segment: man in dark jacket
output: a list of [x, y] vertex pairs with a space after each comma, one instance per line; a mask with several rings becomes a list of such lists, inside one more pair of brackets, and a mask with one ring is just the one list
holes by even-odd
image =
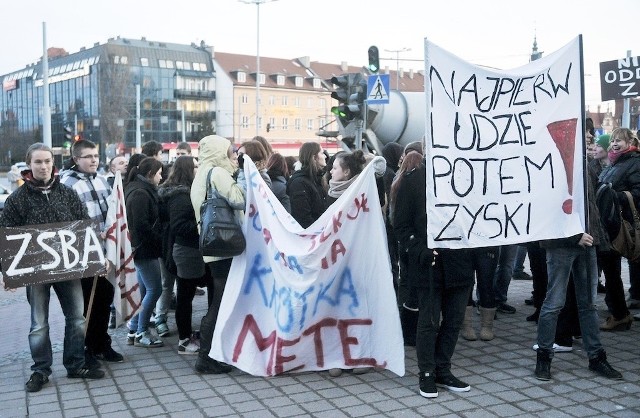
[[[97, 175], [99, 159], [99, 153], [96, 145], [88, 140], [82, 140], [75, 143], [72, 149], [73, 166], [62, 173], [61, 182], [75, 191], [87, 208], [90, 218], [99, 222], [100, 226], [100, 231], [104, 231], [108, 205], [107, 200], [112, 191], [105, 177]], [[123, 356], [111, 348], [111, 339], [108, 333], [108, 328], [115, 289], [105, 276], [95, 278], [87, 277], [82, 279], [82, 286], [85, 300], [84, 307], [85, 317], [89, 309], [92, 291], [95, 287], [93, 299], [85, 340], [87, 361], [97, 363], [96, 359], [111, 362], [123, 362]]]
[[[80, 281], [76, 279], [51, 283], [26, 286], [27, 298], [31, 307], [31, 326], [29, 336], [29, 345], [34, 363], [31, 368], [33, 372], [25, 386], [28, 392], [38, 392], [47, 381], [52, 372], [51, 368], [53, 359], [48, 323], [50, 292], [53, 287], [59, 300], [65, 319], [63, 363], [70, 378], [98, 379], [104, 377], [104, 372], [97, 368], [89, 368], [85, 365], [84, 346], [84, 334], [83, 297]], [[4, 210], [0, 216], [0, 227], [12, 227], [76, 221], [89, 218], [85, 207], [73, 190], [61, 184], [53, 163], [53, 154], [51, 149], [42, 143], [36, 143], [29, 147], [25, 160], [30, 169], [24, 176], [25, 183], [8, 197]]]
[[455, 392], [465, 392], [470, 390], [470, 386], [456, 378], [451, 371], [451, 358], [454, 352], [464, 316], [466, 306], [473, 283], [473, 276], [458, 274], [457, 265], [449, 261], [461, 256], [459, 250], [438, 250], [439, 255], [434, 259], [434, 251], [427, 248], [426, 227], [427, 223], [426, 210], [426, 177], [425, 168], [422, 164], [417, 168], [404, 174], [398, 189], [393, 215], [393, 223], [399, 242], [399, 250], [407, 254], [407, 278], [410, 286], [418, 292], [419, 312], [416, 340], [416, 351], [418, 359], [420, 395], [427, 398], [434, 398], [438, 396], [436, 385]]

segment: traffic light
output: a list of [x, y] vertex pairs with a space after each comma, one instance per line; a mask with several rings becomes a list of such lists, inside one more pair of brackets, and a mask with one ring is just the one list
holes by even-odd
[[379, 61], [379, 52], [377, 46], [371, 46], [368, 50], [368, 63], [369, 61], [368, 67], [369, 71], [374, 74], [377, 74], [380, 68]]
[[337, 116], [342, 120], [349, 120], [353, 119], [350, 115], [347, 106], [350, 94], [350, 74], [335, 76], [331, 78], [332, 84], [338, 87], [330, 94], [332, 98], [338, 101], [339, 105], [331, 108], [331, 112]]
[[355, 119], [361, 119], [364, 112], [364, 101], [366, 98], [366, 92], [367, 86], [366, 81], [359, 72], [346, 74], [332, 77], [331, 82], [338, 87], [332, 92], [331, 97], [337, 100], [340, 104], [331, 108], [331, 112], [339, 117], [342, 123], [349, 122]]
[[365, 111], [365, 104], [367, 88], [367, 80], [360, 74], [353, 74], [353, 79], [351, 80], [350, 93], [348, 100], [347, 106], [352, 115], [354, 115], [353, 119], [363, 119]]
[[63, 126], [65, 138], [68, 142], [69, 141], [73, 140], [74, 135], [71, 127], [67, 125]]

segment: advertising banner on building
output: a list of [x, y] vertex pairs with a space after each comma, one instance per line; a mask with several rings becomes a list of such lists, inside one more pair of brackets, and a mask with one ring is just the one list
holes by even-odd
[[217, 320], [210, 356], [255, 376], [270, 376], [290, 372], [301, 372], [340, 368], [375, 367], [388, 369], [400, 376], [404, 375], [404, 349], [398, 311], [393, 286], [383, 217], [379, 202], [373, 168], [371, 163], [344, 193], [315, 223], [305, 230], [288, 214], [263, 181], [252, 162], [245, 156], [244, 165], [248, 180], [246, 214], [244, 223], [247, 245], [245, 253], [234, 258]]
[[585, 221], [584, 165], [585, 159], [581, 37], [577, 37], [562, 49], [522, 67], [503, 71], [472, 65], [425, 39], [425, 74], [427, 113], [426, 140], [428, 247], [433, 248], [462, 248], [504, 245], [570, 236], [584, 231]]

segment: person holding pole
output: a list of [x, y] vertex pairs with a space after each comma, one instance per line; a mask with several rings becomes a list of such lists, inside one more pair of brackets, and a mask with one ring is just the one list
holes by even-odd
[[[29, 345], [34, 364], [30, 367], [33, 373], [25, 385], [26, 392], [38, 392], [47, 383], [52, 372], [53, 356], [48, 323], [50, 294], [52, 287], [58, 297], [65, 319], [63, 362], [68, 378], [101, 379], [105, 373], [98, 368], [86, 367], [84, 352], [84, 337], [83, 294], [80, 280], [73, 279], [26, 286], [27, 298], [31, 308], [31, 326], [29, 334]], [[67, 222], [89, 219], [86, 207], [75, 192], [61, 183], [53, 163], [53, 151], [43, 143], [35, 143], [28, 148], [25, 160], [29, 168], [24, 175], [25, 183], [8, 197], [3, 211], [0, 215], [0, 227], [12, 227]]]
[[[82, 279], [82, 285], [84, 297], [84, 312], [88, 322], [85, 338], [85, 346], [87, 361], [91, 364], [96, 365], [98, 359], [109, 362], [123, 362], [123, 356], [111, 348], [111, 339], [108, 333], [108, 328], [111, 310], [115, 289], [105, 276], [87, 277]], [[73, 164], [70, 169], [63, 172], [61, 178], [61, 182], [75, 191], [86, 206], [90, 218], [99, 222], [101, 233], [104, 229], [108, 206], [107, 200], [112, 191], [105, 177], [97, 175], [97, 171], [99, 163], [99, 153], [96, 144], [88, 140], [80, 140], [72, 146], [72, 156]]]

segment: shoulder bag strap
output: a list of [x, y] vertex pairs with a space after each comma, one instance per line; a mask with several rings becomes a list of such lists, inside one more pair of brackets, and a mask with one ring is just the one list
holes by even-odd
[[626, 191], [622, 192], [625, 194], [628, 200], [630, 208], [631, 209], [634, 221], [634, 226], [636, 229], [640, 229], [640, 217], [634, 203], [634, 200], [630, 192]]
[[207, 175], [206, 182], [206, 198], [204, 199], [208, 200], [212, 198], [213, 196], [213, 189], [211, 186], [211, 176], [213, 168], [211, 168], [208, 173]]

